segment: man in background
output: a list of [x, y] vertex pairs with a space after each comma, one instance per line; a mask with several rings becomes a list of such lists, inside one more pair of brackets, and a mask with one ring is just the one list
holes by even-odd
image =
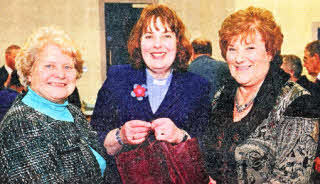
[[[309, 80], [304, 76], [300, 78], [297, 82], [305, 88], [315, 97], [312, 105], [314, 106], [312, 110], [319, 113], [320, 111], [320, 57], [320, 41], [316, 40], [307, 44], [304, 51], [304, 66], [307, 70], [309, 74], [312, 78], [311, 81]], [[315, 162], [315, 169], [316, 171], [312, 177], [312, 180], [316, 182], [314, 183], [319, 183], [320, 179], [320, 136], [318, 140], [318, 145]], [[318, 115], [318, 118], [320, 118], [320, 115]]]
[[229, 76], [229, 70], [227, 64], [224, 62], [218, 61], [214, 59], [211, 57], [212, 53], [212, 45], [211, 41], [202, 39], [196, 39], [192, 42], [193, 52], [193, 60], [189, 66], [189, 71], [204, 77], [205, 78], [210, 82], [211, 88], [210, 94], [210, 98], [212, 101], [214, 95], [219, 88], [220, 88], [227, 76]]
[[6, 49], [5, 56], [5, 65], [0, 68], [0, 87], [4, 86], [6, 87], [10, 84], [11, 76], [12, 72], [15, 71], [15, 58], [17, 54], [20, 50], [20, 47], [16, 45], [11, 45]]
[[15, 58], [17, 54], [20, 50], [20, 47], [16, 45], [11, 45], [6, 49], [5, 56], [5, 65], [0, 68], [0, 122], [8, 110], [11, 106], [15, 99], [18, 94], [22, 92], [24, 88], [23, 87], [20, 83], [18, 77], [17, 72], [15, 69]]
[[307, 70], [312, 79], [311, 81], [309, 80], [304, 76], [301, 77], [297, 82], [305, 88], [310, 91], [313, 96], [318, 96], [316, 97], [320, 98], [320, 41], [316, 39], [316, 41], [311, 42], [305, 47], [304, 56], [304, 66]]
[[295, 55], [283, 55], [282, 58], [282, 62], [281, 69], [285, 70], [284, 71], [290, 75], [290, 79], [295, 82], [301, 77], [302, 70], [302, 66], [300, 58]]

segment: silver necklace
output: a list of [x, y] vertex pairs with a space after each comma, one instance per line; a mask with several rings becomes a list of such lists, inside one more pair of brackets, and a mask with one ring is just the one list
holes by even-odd
[[237, 97], [235, 97], [235, 104], [237, 112], [240, 113], [242, 112], [252, 105], [256, 96], [254, 96], [249, 102], [243, 105], [239, 105], [238, 100], [237, 102]]

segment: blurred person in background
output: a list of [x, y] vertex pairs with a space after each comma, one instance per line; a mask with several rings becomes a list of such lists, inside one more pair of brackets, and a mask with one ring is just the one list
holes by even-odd
[[302, 66], [301, 61], [299, 57], [295, 55], [282, 55], [282, 62], [281, 69], [282, 69], [287, 73], [290, 75], [290, 79], [295, 82], [301, 77], [302, 70]]
[[4, 86], [7, 87], [10, 82], [11, 78], [11, 74], [15, 71], [15, 58], [17, 54], [20, 50], [20, 47], [16, 45], [11, 45], [6, 49], [5, 56], [5, 65], [0, 68], [0, 86]]
[[211, 57], [212, 53], [212, 45], [211, 41], [199, 38], [192, 41], [193, 53], [193, 59], [189, 66], [188, 71], [199, 75], [205, 78], [209, 81], [211, 87], [210, 94], [210, 100], [212, 100], [215, 93], [220, 87], [229, 75], [229, 70], [227, 64], [224, 62], [218, 61], [214, 59]]

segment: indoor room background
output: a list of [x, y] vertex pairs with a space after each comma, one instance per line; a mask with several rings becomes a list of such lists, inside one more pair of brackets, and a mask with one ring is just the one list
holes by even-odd
[[177, 14], [182, 18], [187, 28], [190, 40], [199, 37], [204, 37], [212, 41], [213, 45], [213, 51], [212, 56], [217, 59], [222, 60], [218, 43], [218, 31], [224, 18], [236, 10], [245, 8], [249, 6], [253, 6], [266, 8], [272, 11], [284, 34], [284, 42], [282, 48], [282, 54], [293, 54], [298, 55], [302, 60], [305, 45], [313, 40], [318, 39], [318, 32], [320, 25], [320, 16], [318, 8], [320, 5], [320, 0], [307, 0], [303, 1], [285, 0], [175, 0], [77, 0], [0, 0], [0, 27], [2, 28], [0, 34], [0, 65], [4, 65], [4, 56], [5, 50], [9, 45], [14, 44], [22, 46], [27, 36], [28, 36], [39, 27], [51, 25], [55, 25], [61, 28], [72, 37], [80, 48], [85, 62], [84, 66], [85, 71], [82, 77], [77, 84], [81, 100], [94, 105], [97, 93], [106, 77], [106, 70], [109, 63], [108, 59], [113, 56], [112, 51], [107, 49], [111, 47], [107, 40], [117, 39], [114, 37], [108, 37], [106, 32], [109, 28], [105, 19], [109, 15], [105, 8], [106, 3], [115, 3], [136, 4], [132, 7], [139, 8], [143, 8], [143, 4], [154, 3], [166, 4], [170, 7], [176, 10]]

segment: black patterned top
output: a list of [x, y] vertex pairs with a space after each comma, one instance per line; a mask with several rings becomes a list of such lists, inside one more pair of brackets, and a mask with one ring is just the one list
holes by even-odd
[[69, 104], [68, 109], [74, 118], [74, 123], [63, 121], [53, 119], [41, 113], [26, 105], [21, 100], [24, 96], [20, 94], [0, 124], [0, 183], [96, 183], [103, 183], [103, 178], [100, 171], [99, 165], [89, 146], [90, 146], [105, 158], [107, 154], [98, 142], [96, 132], [92, 131], [88, 123], [80, 110], [73, 105]]
[[256, 97], [252, 108], [248, 114], [238, 122], [233, 122], [234, 99], [238, 85], [234, 80], [229, 81], [221, 90], [216, 93], [216, 97], [213, 101], [213, 109], [208, 129], [204, 137], [205, 152], [205, 156], [207, 164], [207, 169], [211, 177], [219, 183], [265, 183], [276, 181], [283, 183], [308, 183], [312, 170], [313, 161], [316, 153], [318, 134], [318, 119], [308, 113], [307, 109], [299, 105], [308, 103], [311, 99], [306, 90], [296, 83], [288, 81], [288, 76], [283, 73], [276, 64], [271, 64], [269, 72]]

